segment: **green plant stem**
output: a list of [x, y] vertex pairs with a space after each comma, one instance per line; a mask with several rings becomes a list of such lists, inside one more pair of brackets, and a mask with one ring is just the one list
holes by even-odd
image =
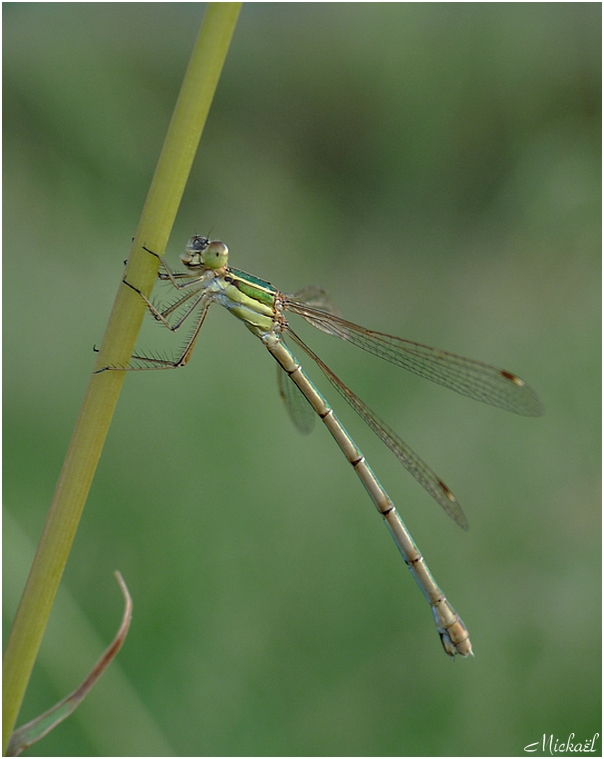
[[[3, 754], [14, 727], [58, 587], [90, 487], [125, 376], [125, 372], [108, 371], [92, 375], [57, 484], [46, 521], [12, 627], [3, 660]], [[146, 293], [150, 293], [157, 275], [158, 260], [142, 250], [142, 245], [162, 254], [169, 237], [233, 33], [241, 3], [210, 3], [196, 42], [136, 233], [127, 267], [127, 278]], [[129, 288], [120, 285], [94, 369], [109, 365], [128, 365], [145, 312], [144, 302]]]

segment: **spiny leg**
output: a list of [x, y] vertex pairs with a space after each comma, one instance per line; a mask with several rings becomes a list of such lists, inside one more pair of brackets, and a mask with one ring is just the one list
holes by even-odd
[[94, 372], [96, 374], [109, 370], [116, 371], [133, 371], [163, 369], [172, 369], [186, 366], [190, 358], [211, 302], [206, 300], [201, 302], [201, 306], [194, 329], [190, 336], [187, 340], [183, 349], [179, 355], [175, 360], [165, 359], [135, 354], [132, 355], [131, 360], [145, 362], [147, 366], [106, 366]]
[[[205, 297], [205, 292], [198, 292], [192, 291], [184, 295], [174, 303], [164, 310], [160, 311], [141, 290], [133, 285], [124, 278], [121, 282], [138, 294], [145, 303], [147, 308], [154, 318], [173, 332], [179, 329], [185, 321]], [[194, 298], [193, 303], [188, 304], [185, 312], [178, 320], [175, 324], [171, 324], [166, 317], [183, 305], [191, 298]]]
[[[164, 281], [170, 281], [173, 286], [178, 290], [186, 289], [201, 280], [201, 281], [205, 278], [203, 275], [199, 276], [193, 275], [188, 272], [174, 272], [165, 261], [163, 257], [143, 245], [143, 250], [156, 257], [165, 271], [166, 273], [158, 272], [158, 278]], [[186, 282], [179, 282], [179, 280], [186, 279]]]
[[[204, 291], [198, 292], [194, 291], [187, 293], [164, 311], [160, 311], [141, 290], [133, 285], [124, 278], [123, 283], [137, 294], [144, 302], [147, 308], [154, 318], [173, 332], [177, 331], [188, 318], [201, 305], [194, 328], [183, 349], [176, 359], [171, 359], [133, 354], [131, 360], [145, 362], [146, 366], [109, 366], [103, 367], [94, 373], [100, 373], [107, 370], [129, 371], [178, 368], [186, 365], [189, 361], [208, 309], [211, 302]], [[192, 298], [194, 302], [186, 304], [186, 310], [175, 324], [171, 324], [166, 317]]]

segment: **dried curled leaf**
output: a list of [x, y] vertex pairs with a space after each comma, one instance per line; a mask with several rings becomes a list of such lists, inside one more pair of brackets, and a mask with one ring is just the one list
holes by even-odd
[[116, 570], [115, 575], [125, 600], [124, 613], [120, 627], [113, 641], [82, 683], [70, 694], [47, 711], [28, 723], [15, 730], [12, 735], [7, 750], [7, 756], [17, 756], [30, 746], [41, 739], [75, 710], [92, 688], [119, 651], [127, 635], [132, 615], [132, 600], [121, 574]]

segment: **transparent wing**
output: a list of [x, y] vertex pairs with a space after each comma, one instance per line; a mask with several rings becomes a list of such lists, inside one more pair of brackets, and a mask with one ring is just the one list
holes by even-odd
[[[316, 417], [315, 413], [304, 395], [295, 384], [279, 366], [277, 372], [277, 377], [279, 393], [286, 407], [288, 413], [296, 428], [303, 434], [308, 434], [313, 430]], [[339, 315], [337, 308], [326, 291], [317, 286], [309, 286], [298, 291], [291, 297], [297, 302], [306, 304], [306, 305], [332, 314]]]
[[[313, 285], [304, 288], [298, 291], [292, 296], [287, 296], [287, 302], [293, 302], [312, 309], [313, 311], [318, 310], [341, 318], [341, 313], [329, 294], [319, 286]], [[331, 330], [325, 330], [330, 334]], [[320, 329], [320, 326], [315, 325]]]
[[408, 471], [426, 490], [439, 504], [452, 519], [464, 529], [468, 529], [469, 524], [466, 516], [454, 495], [441, 479], [418, 457], [406, 443], [333, 373], [329, 368], [289, 327], [287, 334], [317, 365], [340, 394], [394, 454]]
[[316, 417], [315, 413], [305, 396], [282, 368], [278, 365], [277, 370], [277, 377], [279, 393], [284, 403], [291, 420], [299, 431], [303, 434], [307, 435], [313, 430]]
[[436, 349], [386, 334], [369, 330], [343, 319], [332, 313], [309, 305], [294, 298], [287, 298], [285, 304], [285, 309], [297, 314], [322, 331], [345, 340], [366, 351], [416, 374], [473, 399], [525, 416], [540, 416], [543, 412], [542, 404], [536, 394], [523, 380], [511, 373], [484, 363], [465, 358], [449, 352]]

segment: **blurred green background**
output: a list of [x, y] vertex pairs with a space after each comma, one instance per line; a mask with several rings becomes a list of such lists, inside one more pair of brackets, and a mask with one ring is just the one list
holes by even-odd
[[[544, 734], [583, 740], [600, 732], [600, 4], [256, 4], [244, 6], [168, 252], [173, 265], [191, 233], [210, 234], [229, 243], [232, 264], [290, 291], [321, 283], [352, 321], [505, 367], [526, 379], [541, 395], [547, 414], [539, 420], [514, 417], [433, 386], [301, 325], [300, 332], [325, 360], [435, 469], [459, 497], [472, 525], [467, 534], [452, 523], [353, 413], [317, 378], [397, 505], [438, 581], [469, 627], [477, 658], [452, 662], [443, 653], [427, 606], [357, 478], [321, 424], [308, 439], [297, 434], [280, 404], [271, 357], [227, 312], [211, 311], [190, 366], [181, 372], [144, 372], [127, 378], [19, 721], [31, 719], [76, 686], [108, 643], [120, 622], [122, 601], [111, 572], [120, 568], [134, 598], [134, 620], [119, 658], [78, 711], [29, 755], [516, 755]], [[94, 360], [92, 346], [101, 339], [204, 7], [193, 3], [4, 3], [4, 629], [8, 632]], [[153, 348], [162, 331], [153, 323], [139, 344]]]

